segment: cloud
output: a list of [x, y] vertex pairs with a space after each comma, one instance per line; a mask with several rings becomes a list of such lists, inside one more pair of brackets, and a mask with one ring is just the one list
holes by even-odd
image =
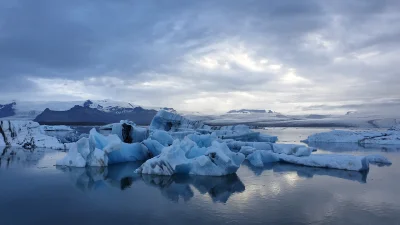
[[[149, 105], [170, 106], [178, 109], [222, 112], [234, 108], [264, 108], [287, 112], [294, 112], [310, 109], [316, 105], [348, 105], [354, 102], [361, 105], [377, 99], [389, 99], [400, 98], [397, 85], [400, 81], [399, 71], [400, 21], [400, 2], [392, 0], [380, 1], [376, 0], [356, 1], [335, 0], [321, 1], [314, 0], [294, 1], [289, 0], [201, 1], [156, 1], [134, 0], [108, 1], [74, 0], [70, 1], [44, 0], [37, 2], [19, 0], [0, 3], [0, 81], [3, 91], [0, 100], [21, 99], [28, 95], [30, 100], [77, 100], [89, 98], [108, 98]], [[320, 110], [332, 110], [326, 107]]]

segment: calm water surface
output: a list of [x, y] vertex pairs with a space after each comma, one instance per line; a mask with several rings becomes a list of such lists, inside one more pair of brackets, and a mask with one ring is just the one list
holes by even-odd
[[[64, 152], [41, 149], [33, 152], [15, 149], [0, 150], [1, 159], [0, 172], [0, 224], [10, 225], [29, 224], [161, 224], [336, 224], [400, 224], [400, 151], [393, 147], [388, 149], [374, 146], [362, 147], [352, 145], [344, 146], [326, 146], [319, 146], [319, 152], [328, 154], [336, 151], [352, 154], [362, 154], [380, 153], [392, 160], [393, 165], [389, 167], [380, 167], [372, 166], [369, 173], [364, 173], [303, 167], [286, 164], [272, 164], [260, 169], [251, 167], [245, 162], [236, 175], [220, 177], [184, 176], [165, 177], [157, 176], [143, 176], [132, 173], [141, 163], [122, 164], [103, 169], [96, 168], [80, 169], [57, 168], [53, 166], [56, 160], [64, 156]], [[279, 135], [281, 142], [296, 143], [313, 133], [323, 131], [325, 129], [299, 128], [277, 128], [261, 131]]]

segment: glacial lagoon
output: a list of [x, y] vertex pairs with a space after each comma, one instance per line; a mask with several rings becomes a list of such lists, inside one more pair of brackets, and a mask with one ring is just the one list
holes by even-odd
[[[369, 172], [359, 172], [307, 167], [279, 163], [269, 164], [262, 168], [254, 168], [245, 161], [236, 174], [222, 177], [184, 176], [156, 176], [136, 174], [133, 172], [141, 163], [127, 163], [110, 166], [106, 168], [63, 168], [54, 166], [56, 160], [65, 156], [65, 152], [47, 149], [37, 149], [33, 151], [13, 149], [0, 149], [1, 160], [0, 171], [0, 224], [14, 225], [25, 224], [211, 224], [400, 224], [400, 151], [396, 147], [366, 146], [359, 146], [352, 144], [326, 144], [317, 147], [319, 152], [328, 154], [339, 152], [358, 155], [379, 153], [391, 160], [393, 164], [389, 167], [372, 168]], [[282, 143], [298, 143], [310, 134], [328, 130], [320, 128], [270, 128], [260, 131], [279, 136]]]

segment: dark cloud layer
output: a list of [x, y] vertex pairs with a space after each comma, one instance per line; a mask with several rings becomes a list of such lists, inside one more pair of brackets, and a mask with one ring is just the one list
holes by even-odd
[[[69, 1], [53, 0], [8, 0], [0, 2], [0, 81], [3, 91], [1, 100], [26, 98], [29, 93], [29, 100], [56, 100], [62, 95], [62, 99], [107, 98], [153, 105], [167, 105], [182, 109], [207, 110], [211, 108], [218, 111], [241, 107], [270, 108], [288, 112], [300, 109], [313, 110], [315, 105], [350, 105], [354, 103], [362, 105], [375, 99], [400, 98], [397, 85], [400, 81], [399, 68], [400, 2], [393, 0], [358, 0], [354, 1], [336, 0], [321, 1], [315, 0], [294, 1], [290, 0], [193, 1], [175, 0], [119, 0], [115, 1], [97, 0], [73, 0]], [[329, 110], [325, 106], [319, 110]]]

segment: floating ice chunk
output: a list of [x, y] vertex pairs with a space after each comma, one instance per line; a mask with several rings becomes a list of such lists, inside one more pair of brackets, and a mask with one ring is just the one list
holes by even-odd
[[154, 117], [149, 127], [150, 130], [155, 130], [174, 131], [178, 131], [178, 129], [183, 129], [181, 128], [190, 129], [198, 129], [202, 127], [203, 123], [200, 121], [193, 121], [185, 118], [177, 114], [169, 112], [164, 110], [160, 110]]
[[400, 131], [400, 124], [397, 124], [393, 126], [388, 130], [391, 131]]
[[49, 126], [51, 125], [44, 125], [40, 126], [41, 130], [46, 131], [73, 131], [73, 129], [71, 127], [63, 125]]
[[153, 130], [151, 134], [150, 135], [150, 139], [158, 141], [161, 144], [165, 146], [168, 146], [172, 144], [173, 143], [173, 139], [171, 135], [167, 132], [162, 130]]
[[225, 126], [221, 127], [218, 129], [213, 130], [219, 138], [224, 139], [233, 139], [238, 141], [255, 142], [268, 142], [273, 143], [277, 141], [277, 137], [252, 131], [247, 125], [237, 125], [233, 126]]
[[249, 146], [242, 146], [239, 152], [246, 156], [247, 156], [257, 150], [256, 149], [256, 148]]
[[106, 152], [102, 150], [96, 148], [88, 155], [87, 160], [87, 166], [98, 167], [104, 167], [108, 165], [109, 164], [109, 160]]
[[281, 154], [291, 155], [300, 156], [309, 156], [313, 152], [314, 148], [310, 148], [306, 146], [302, 145], [292, 144], [273, 144], [273, 152]]
[[217, 141], [218, 139], [215, 133], [213, 133], [211, 134], [200, 135], [192, 134], [187, 136], [188, 138], [196, 143], [198, 147], [209, 147], [211, 146], [213, 141]]
[[321, 142], [334, 143], [349, 143], [370, 144], [393, 145], [400, 145], [400, 132], [393, 130], [383, 132], [379, 131], [351, 131], [337, 130], [333, 130], [333, 131], [314, 134], [308, 137], [304, 142], [311, 143], [317, 143]]
[[62, 159], [57, 161], [55, 165], [62, 166], [74, 167], [97, 166], [108, 166], [108, 157], [106, 153], [92, 145], [88, 138], [83, 138], [76, 142], [77, 143], [72, 143], [69, 150], [67, 155]]
[[374, 164], [381, 166], [391, 165], [392, 164], [390, 160], [383, 156], [382, 155], [374, 154], [375, 155], [370, 155], [366, 156], [366, 160], [367, 159], [369, 163]]
[[187, 136], [191, 134], [200, 134], [196, 131], [192, 130], [187, 130], [189, 131], [183, 131], [171, 132], [170, 135], [174, 138], [172, 139], [177, 139], [181, 140], [185, 138]]
[[277, 162], [279, 161], [279, 157], [276, 156], [280, 154], [278, 154], [271, 152], [273, 151], [258, 150], [254, 152], [246, 157], [246, 158], [250, 163], [252, 165], [256, 167], [263, 167], [264, 165], [264, 163], [270, 163]]
[[277, 138], [279, 137], [270, 135], [264, 134], [260, 134], [257, 140], [257, 141], [262, 142], [269, 142], [274, 143], [279, 139]]
[[280, 160], [289, 163], [297, 164], [306, 166], [317, 167], [325, 167], [330, 168], [357, 171], [369, 170], [369, 164], [365, 157], [361, 156], [345, 155], [319, 154], [314, 154], [307, 157], [299, 157], [288, 155], [279, 155]]
[[243, 146], [247, 146], [252, 147], [258, 150], [272, 150], [273, 148], [273, 147], [272, 143], [268, 142], [247, 142], [231, 140], [224, 140], [227, 144], [230, 149], [235, 151], [239, 151]]
[[87, 158], [90, 153], [89, 145], [89, 141], [87, 138], [83, 138], [78, 141], [79, 142], [73, 143], [71, 144], [67, 154], [64, 158], [57, 161], [56, 160], [56, 165], [60, 166], [79, 167], [85, 167]]
[[161, 154], [162, 150], [165, 146], [159, 143], [158, 141], [154, 140], [147, 139], [142, 142], [147, 148], [149, 152], [150, 152], [153, 157], [158, 155]]
[[6, 146], [6, 141], [5, 143], [6, 138], [4, 137], [2, 132], [0, 130], [0, 146]]
[[121, 143], [120, 148], [119, 150], [113, 151], [112, 152], [108, 154], [109, 161], [108, 162], [109, 165], [112, 164], [124, 162], [141, 161], [143, 161], [149, 158], [150, 156], [148, 149], [143, 144], [139, 143], [130, 143], [132, 144], [125, 143]]
[[0, 121], [0, 134], [1, 138], [0, 145], [6, 146], [21, 147], [26, 149], [39, 148], [64, 149], [67, 147], [64, 144], [60, 143], [57, 138], [45, 135], [39, 124], [37, 122], [29, 121]]
[[127, 121], [122, 121], [119, 123], [115, 123], [112, 125], [112, 129], [111, 134], [115, 134], [125, 143], [137, 143], [142, 141], [148, 138], [149, 134], [148, 133], [148, 129], [141, 127], [136, 126], [133, 122]]
[[136, 171], [137, 173], [162, 175], [185, 174], [220, 176], [235, 173], [244, 159], [244, 155], [240, 153], [233, 153], [225, 143], [220, 143], [216, 141], [212, 142], [211, 147], [200, 147], [193, 141], [187, 137], [183, 140], [175, 140], [172, 145], [163, 149], [162, 153], [158, 156], [148, 160], [139, 168]]
[[252, 165], [258, 167], [262, 167], [264, 163], [279, 162], [279, 161], [289, 163], [307, 166], [314, 167], [318, 167], [338, 169], [346, 170], [359, 171], [369, 170], [369, 163], [377, 161], [382, 162], [386, 162], [386, 158], [379, 156], [362, 156], [344, 155], [332, 154], [313, 154], [309, 156], [299, 157], [292, 155], [278, 154], [271, 151], [266, 151], [258, 150], [246, 157]]
[[71, 144], [71, 149], [64, 158], [64, 159], [57, 161], [57, 165], [64, 166], [78, 167], [91, 166], [105, 166], [116, 163], [145, 160], [149, 158], [150, 154], [146, 146], [140, 143], [123, 143], [117, 135], [113, 134], [106, 136], [99, 134], [94, 128], [90, 131], [89, 138], [82, 138], [77, 142]]
[[317, 150], [315, 148], [311, 148], [304, 145], [290, 144], [278, 144], [266, 142], [244, 142], [240, 141], [226, 140], [226, 142], [228, 146], [231, 150], [238, 151], [240, 150], [244, 147], [249, 147], [253, 148], [257, 150], [270, 150], [276, 153], [283, 154], [299, 156], [309, 156], [312, 152]]

